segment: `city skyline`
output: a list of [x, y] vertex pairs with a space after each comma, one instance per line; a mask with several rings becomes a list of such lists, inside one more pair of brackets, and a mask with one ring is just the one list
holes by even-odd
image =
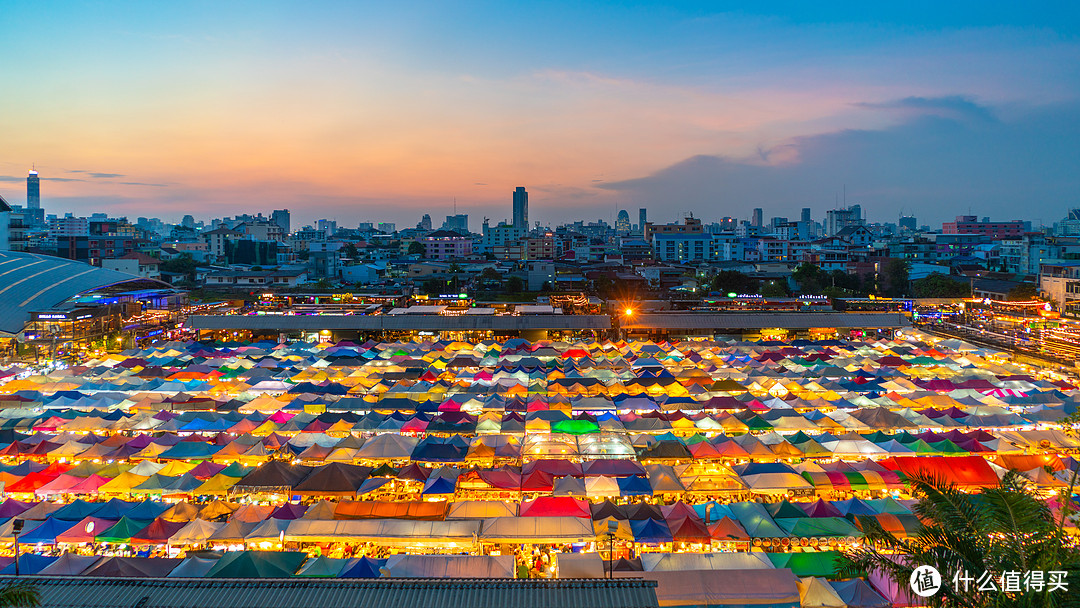
[[617, 211], [648, 207], [653, 221], [676, 221], [685, 211], [706, 219], [749, 216], [755, 206], [770, 216], [797, 217], [804, 206], [820, 219], [846, 188], [848, 202], [861, 204], [870, 221], [895, 221], [901, 210], [932, 226], [966, 213], [1050, 225], [1076, 204], [1080, 185], [1076, 130], [1080, 115], [1076, 8], [1065, 5], [1021, 12], [1005, 6], [935, 10], [848, 5], [764, 14], [748, 6], [720, 14], [690, 3], [663, 9], [557, 5], [527, 9], [478, 4], [459, 7], [423, 5], [391, 10], [332, 4], [315, 14], [291, 10], [284, 4], [159, 6], [13, 3], [8, 12], [18, 26], [0, 42], [0, 53], [22, 59], [7, 66], [5, 109], [0, 126], [8, 136], [7, 154], [0, 163], [0, 193], [12, 204], [24, 204], [26, 171], [35, 163], [42, 176], [42, 204], [51, 213], [210, 217], [281, 207], [304, 210], [299, 223], [333, 217], [343, 225], [383, 220], [411, 226], [426, 212], [436, 218], [456, 212], [510, 222], [512, 188], [524, 185], [533, 197], [529, 218], [550, 225], [580, 219], [614, 222]]

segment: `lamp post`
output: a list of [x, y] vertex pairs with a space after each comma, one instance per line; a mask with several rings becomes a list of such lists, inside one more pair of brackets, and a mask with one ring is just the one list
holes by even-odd
[[609, 563], [608, 574], [609, 579], [613, 578], [613, 541], [619, 525], [618, 520], [612, 519], [607, 522], [609, 547], [609, 555], [608, 559]]
[[12, 528], [14, 536], [15, 560], [14, 558], [15, 566], [15, 575], [20, 576], [19, 559], [19, 542], [18, 538], [24, 524], [24, 521], [20, 519], [15, 519], [12, 523]]

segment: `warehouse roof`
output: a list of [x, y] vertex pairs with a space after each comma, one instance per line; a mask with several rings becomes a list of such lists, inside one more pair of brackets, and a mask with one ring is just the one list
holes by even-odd
[[816, 328], [891, 328], [909, 326], [911, 322], [901, 313], [798, 312], [682, 313], [643, 313], [622, 321], [621, 326], [625, 329], [659, 330], [664, 329], [691, 330], [724, 330], [781, 328], [794, 330]]
[[195, 329], [212, 330], [292, 331], [345, 330], [388, 331], [494, 331], [555, 330], [605, 330], [611, 328], [611, 318], [605, 315], [459, 315], [455, 316], [441, 315], [198, 315], [188, 317], [187, 326]]
[[[0, 251], [0, 334], [18, 334], [30, 319], [30, 312], [52, 309], [71, 298], [85, 292], [127, 282], [142, 281], [146, 283], [149, 279], [121, 272], [95, 267], [88, 264], [61, 258], [22, 252]], [[159, 286], [169, 286], [157, 281], [152, 281]]]
[[519, 608], [574, 608], [585, 606], [600, 608], [653, 608], [658, 606], [654, 582], [641, 580], [525, 579], [190, 579], [77, 577], [33, 577], [22, 577], [35, 584], [42, 594], [42, 608], [114, 608], [118, 606], [139, 606], [143, 608], [296, 608], [354, 608], [404, 606], [416, 608], [468, 607], [477, 608], [512, 606]]

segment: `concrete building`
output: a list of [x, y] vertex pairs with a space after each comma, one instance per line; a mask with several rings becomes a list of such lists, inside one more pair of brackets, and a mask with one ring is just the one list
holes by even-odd
[[943, 223], [941, 231], [945, 234], [979, 234], [997, 239], [1020, 237], [1023, 233], [1031, 230], [1030, 222], [1017, 220], [1002, 222], [992, 222], [985, 216], [980, 222], [976, 216], [968, 215], [956, 216], [955, 221]]
[[440, 230], [431, 233], [419, 240], [425, 245], [427, 259], [443, 260], [460, 259], [472, 255], [473, 251], [473, 238], [452, 231]]
[[150, 279], [160, 279], [161, 275], [159, 267], [161, 262], [157, 259], [138, 252], [131, 252], [119, 258], [102, 260], [101, 267], [106, 269], [113, 270]]
[[1072, 318], [1080, 318], [1080, 261], [1071, 261], [1040, 265], [1038, 288], [1040, 293], [1049, 300], [1061, 311], [1062, 315]]
[[856, 204], [846, 208], [828, 210], [826, 213], [826, 227], [825, 225], [826, 236], [831, 236], [836, 234], [846, 227], [854, 225], [865, 225], [865, 220], [862, 216], [861, 209], [861, 205]]

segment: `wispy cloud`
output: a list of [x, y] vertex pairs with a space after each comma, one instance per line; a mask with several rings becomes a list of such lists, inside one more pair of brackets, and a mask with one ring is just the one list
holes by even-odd
[[90, 177], [100, 179], [109, 179], [127, 177], [123, 174], [99, 172], [84, 170], [68, 170], [69, 173], [79, 173], [88, 175]]

